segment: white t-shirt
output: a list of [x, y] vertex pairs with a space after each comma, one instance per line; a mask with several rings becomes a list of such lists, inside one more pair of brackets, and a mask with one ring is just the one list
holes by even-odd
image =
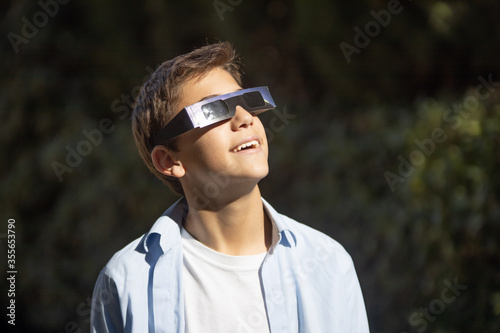
[[266, 253], [247, 256], [236, 256], [226, 255], [209, 248], [192, 237], [183, 227], [181, 232], [184, 257], [183, 272], [186, 322], [186, 332], [229, 333], [269, 333], [269, 327], [258, 272]]

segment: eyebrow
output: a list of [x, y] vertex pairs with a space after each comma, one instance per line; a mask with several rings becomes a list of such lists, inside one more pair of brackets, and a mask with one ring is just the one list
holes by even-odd
[[[211, 98], [222, 95], [220, 94], [211, 94], [213, 95], [209, 95], [204, 97], [197, 102], [200, 102]], [[235, 91], [235, 92], [238, 91], [243, 90], [243, 88], [240, 88]]]
[[199, 102], [212, 98], [218, 96], [220, 96], [220, 94], [212, 94], [214, 95], [209, 95], [205, 97], [204, 97], [197, 102]]

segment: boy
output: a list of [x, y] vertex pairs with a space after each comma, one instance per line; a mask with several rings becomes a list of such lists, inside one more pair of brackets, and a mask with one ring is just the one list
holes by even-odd
[[137, 99], [132, 118], [133, 133], [140, 154], [149, 169], [182, 198], [169, 208], [155, 223], [149, 232], [117, 253], [100, 273], [94, 292], [91, 319], [91, 332], [340, 332], [368, 332], [366, 313], [360, 288], [351, 258], [339, 244], [327, 236], [276, 212], [260, 195], [258, 182], [268, 174], [268, 147], [264, 128], [256, 114], [276, 107], [267, 87], [241, 89], [241, 78], [234, 51], [228, 42], [206, 46], [162, 64], [144, 85]]

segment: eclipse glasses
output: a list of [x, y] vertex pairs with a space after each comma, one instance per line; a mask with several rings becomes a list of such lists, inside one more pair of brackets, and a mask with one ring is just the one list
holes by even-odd
[[202, 128], [233, 117], [236, 111], [236, 107], [240, 106], [253, 115], [275, 108], [276, 106], [267, 86], [258, 87], [240, 90], [230, 93], [209, 98], [188, 106], [180, 111], [165, 127], [163, 127], [155, 137], [154, 144], [159, 145], [180, 135], [194, 128]]

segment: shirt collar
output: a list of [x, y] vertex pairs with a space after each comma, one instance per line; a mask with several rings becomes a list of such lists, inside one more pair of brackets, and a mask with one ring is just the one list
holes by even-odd
[[184, 218], [185, 218], [188, 208], [185, 198], [181, 198], [168, 209], [162, 215], [154, 224], [148, 233], [144, 236], [144, 248], [146, 252], [150, 252], [150, 246], [155, 244], [154, 239], [159, 236], [160, 237], [159, 244], [164, 254], [165, 253], [181, 241], [180, 232]]
[[283, 215], [278, 213], [266, 200], [262, 198], [265, 210], [273, 221], [275, 225], [278, 230], [278, 232], [280, 239], [278, 243], [285, 246], [294, 247], [296, 246], [296, 237], [292, 228], [293, 227], [289, 222], [287, 218]]
[[[157, 238], [159, 237], [159, 244], [164, 254], [181, 241], [181, 236], [180, 232], [182, 228], [182, 224], [188, 210], [187, 202], [185, 198], [181, 198], [168, 209], [154, 224], [150, 230], [143, 239], [143, 246], [145, 251], [149, 252], [151, 247], [158, 243]], [[262, 198], [265, 209], [274, 223], [278, 231], [279, 237], [278, 244], [290, 247], [296, 247], [296, 237], [288, 220], [282, 215], [277, 212], [267, 201]]]

